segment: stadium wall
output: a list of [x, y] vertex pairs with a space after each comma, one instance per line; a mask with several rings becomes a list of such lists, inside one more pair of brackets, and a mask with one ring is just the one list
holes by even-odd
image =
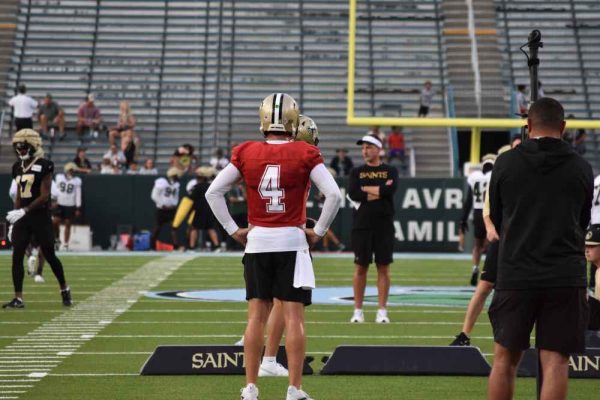
[[[395, 198], [395, 251], [438, 252], [446, 252], [457, 251], [458, 237], [458, 222], [461, 216], [465, 182], [463, 178], [401, 178]], [[156, 176], [120, 176], [92, 175], [83, 177], [83, 211], [84, 219], [91, 227], [93, 234], [93, 244], [105, 249], [110, 246], [110, 236], [116, 233], [118, 225], [130, 225], [135, 232], [142, 230], [150, 230], [154, 223], [155, 208], [149, 196]], [[339, 239], [350, 249], [350, 234], [352, 226], [352, 204], [346, 196], [347, 179], [338, 179], [344, 199], [341, 209], [332, 227]], [[3, 218], [8, 210], [12, 209], [12, 203], [8, 195], [11, 178], [7, 173], [0, 176], [0, 188], [4, 188], [4, 194], [0, 196], [0, 214]], [[306, 205], [308, 216], [318, 217], [320, 205], [312, 192]], [[163, 228], [163, 239], [168, 241], [167, 228]], [[185, 231], [185, 227], [181, 227], [181, 235]], [[185, 187], [186, 179], [181, 186]]]

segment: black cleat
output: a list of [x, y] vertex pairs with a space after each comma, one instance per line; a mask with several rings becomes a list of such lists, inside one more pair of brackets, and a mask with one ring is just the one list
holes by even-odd
[[61, 290], [61, 294], [62, 300], [63, 305], [68, 307], [72, 305], [71, 295], [70, 288], [66, 288], [68, 289]]
[[478, 279], [479, 273], [479, 269], [476, 267], [474, 267], [472, 271], [472, 273], [470, 281], [470, 285], [473, 286], [477, 286]]
[[10, 308], [19, 309], [23, 309], [25, 306], [23, 301], [17, 298], [14, 298], [8, 303], [2, 305], [2, 308], [5, 309]]
[[470, 338], [463, 332], [460, 333], [460, 334], [456, 336], [454, 340], [450, 343], [450, 346], [470, 346]]

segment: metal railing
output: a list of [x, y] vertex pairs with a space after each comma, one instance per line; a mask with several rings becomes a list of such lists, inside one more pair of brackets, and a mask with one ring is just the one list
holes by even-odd
[[[440, 11], [440, 4], [441, 0], [436, 0], [434, 3], [435, 17], [436, 25], [437, 43], [439, 74], [441, 81], [441, 90], [443, 94], [446, 89], [446, 84], [444, 67], [444, 58], [443, 43], [442, 28], [441, 23], [443, 18]], [[444, 111], [444, 115], [448, 115], [448, 110], [446, 106], [446, 102], [443, 102]]]
[[[458, 134], [456, 126], [452, 126], [447, 128], [450, 148], [450, 160], [452, 175], [456, 177], [459, 176], [459, 155]], [[447, 111], [447, 118], [455, 118], [456, 116], [454, 100], [454, 91], [452, 85], [447, 85], [444, 98], [445, 99], [444, 103]]]
[[157, 157], [158, 139], [159, 135], [161, 114], [162, 96], [162, 91], [165, 61], [166, 39], [168, 27], [169, 9], [169, 1], [165, 0], [164, 5], [165, 8], [164, 12], [161, 49], [160, 63], [158, 79], [158, 84], [156, 110], [156, 114], [154, 138], [154, 143], [153, 158], [155, 161]]

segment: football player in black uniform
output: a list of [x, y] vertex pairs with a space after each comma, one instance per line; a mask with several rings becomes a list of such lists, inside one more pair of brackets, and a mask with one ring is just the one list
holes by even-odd
[[23, 260], [26, 249], [31, 239], [35, 239], [49, 264], [58, 281], [60, 286], [63, 305], [68, 306], [72, 304], [70, 290], [65, 280], [63, 266], [55, 254], [53, 230], [50, 214], [50, 197], [54, 166], [52, 162], [43, 158], [42, 142], [38, 133], [31, 129], [22, 129], [14, 135], [12, 143], [19, 160], [13, 166], [12, 173], [17, 185], [17, 194], [15, 202], [15, 210], [8, 212], [6, 219], [11, 225], [9, 229], [9, 238], [13, 244], [12, 267], [12, 274], [15, 293], [15, 298], [1, 307], [6, 308], [24, 308], [23, 295], [23, 285], [24, 275]]

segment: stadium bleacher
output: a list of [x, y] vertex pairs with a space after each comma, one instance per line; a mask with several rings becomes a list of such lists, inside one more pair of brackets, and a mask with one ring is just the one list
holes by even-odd
[[[161, 1], [20, 0], [13, 54], [4, 97], [9, 99], [17, 82], [27, 83], [30, 94], [40, 99], [47, 91], [65, 108], [69, 130], [68, 140], [54, 144], [50, 156], [61, 163], [71, 159], [78, 145], [73, 130], [77, 108], [87, 93], [94, 92], [108, 127], [116, 122], [119, 100], [128, 100], [139, 122], [136, 131], [142, 141], [139, 158], [156, 158], [160, 170], [165, 168], [175, 147], [185, 142], [197, 147], [201, 162], [206, 162], [216, 147], [226, 148], [241, 141], [259, 137], [256, 116], [259, 100], [274, 91], [286, 91], [298, 100], [304, 113], [316, 119], [323, 137], [322, 146], [325, 159], [330, 159], [338, 147], [347, 147], [355, 161], [361, 160], [353, 140], [368, 129], [346, 126], [346, 98], [348, 2], [315, 0], [292, 2]], [[444, 93], [457, 75], [448, 75], [449, 61], [455, 48], [443, 35], [445, 18], [442, 0], [358, 1], [357, 18], [355, 115], [359, 116], [415, 116], [420, 92], [424, 80], [432, 80], [436, 93], [430, 116], [445, 116]], [[549, 2], [534, 0], [488, 0], [495, 5], [505, 93], [499, 94], [506, 100], [516, 84], [529, 83], [524, 58], [518, 49], [533, 26], [542, 30], [546, 46], [541, 53], [540, 77], [547, 95], [557, 97], [576, 118], [597, 118], [600, 99], [600, 60], [597, 55], [600, 14], [595, 0], [564, 0]], [[447, 129], [412, 129], [407, 137], [408, 145], [416, 150], [417, 176], [448, 176], [451, 172]], [[87, 143], [92, 161], [98, 162], [108, 146], [102, 137], [95, 143]], [[596, 135], [588, 135], [589, 160], [594, 162], [597, 149]], [[476, 13], [487, 25], [490, 15]], [[457, 115], [461, 116], [461, 102], [456, 99]], [[482, 59], [482, 74], [490, 71]], [[458, 71], [467, 68], [458, 61]], [[2, 128], [8, 130], [9, 117]]]
[[[330, 159], [337, 147], [348, 147], [356, 162], [360, 158], [353, 141], [367, 129], [346, 126], [347, 26], [347, 2], [314, 0], [294, 3], [267, 2], [143, 1], [101, 1], [62, 1], [30, 0], [22, 0], [20, 9], [17, 37], [6, 96], [10, 96], [17, 81], [27, 83], [31, 94], [39, 98], [49, 90], [66, 110], [68, 125], [73, 126], [77, 107], [88, 91], [95, 93], [107, 126], [115, 123], [119, 100], [127, 99], [138, 118], [138, 132], [142, 140], [142, 156], [157, 157], [158, 165], [163, 170], [176, 145], [187, 142], [197, 147], [203, 161], [218, 147], [228, 147], [233, 143], [258, 137], [256, 114], [259, 101], [273, 91], [286, 91], [301, 103], [303, 112], [316, 119], [324, 139], [322, 143], [325, 158]], [[381, 115], [392, 110], [405, 116], [416, 114], [420, 89], [424, 80], [431, 80], [438, 91], [431, 115], [444, 116], [443, 101], [444, 83], [437, 8], [438, 0], [421, 1], [405, 0], [371, 3], [359, 9], [357, 53], [357, 92], [355, 108], [358, 115]], [[70, 132], [70, 140], [57, 143], [52, 150], [52, 158], [62, 163], [71, 158], [77, 143]], [[95, 144], [87, 143], [92, 160], [98, 162], [107, 145], [102, 139]], [[430, 136], [424, 134], [423, 155], [427, 146], [447, 136], [443, 129]], [[443, 160], [442, 169], [433, 173], [448, 176], [448, 160]]]

